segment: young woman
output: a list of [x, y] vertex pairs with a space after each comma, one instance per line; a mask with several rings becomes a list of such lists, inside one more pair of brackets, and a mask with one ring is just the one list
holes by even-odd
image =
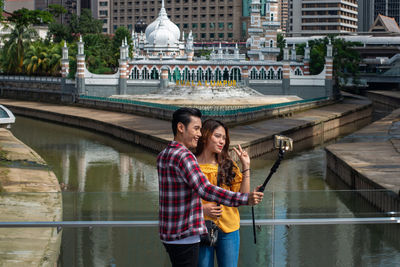
[[[209, 119], [203, 123], [201, 131], [202, 136], [200, 137], [196, 151], [196, 157], [202, 171], [213, 185], [217, 185], [217, 178], [219, 177], [219, 186], [235, 192], [250, 193], [250, 159], [246, 151], [243, 151], [240, 145], [233, 149], [238, 156], [242, 164], [242, 172], [239, 168], [236, 163], [231, 160], [228, 152], [230, 141], [227, 127], [220, 121]], [[217, 256], [218, 267], [228, 267], [237, 266], [239, 253], [240, 239], [239, 231], [240, 225], [240, 218], [238, 209], [234, 207], [220, 206], [212, 202], [202, 201], [205, 220], [212, 220], [219, 226], [218, 241], [216, 247], [200, 246], [199, 259], [199, 267], [210, 267], [214, 266], [214, 250]]]

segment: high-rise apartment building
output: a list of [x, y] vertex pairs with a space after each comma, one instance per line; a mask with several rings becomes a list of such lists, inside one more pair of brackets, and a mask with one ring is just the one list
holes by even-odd
[[32, 10], [34, 9], [34, 0], [5, 0], [4, 3], [4, 10], [11, 13], [17, 10], [22, 8], [26, 8]]
[[289, 25], [288, 26], [289, 18], [289, 0], [279, 0], [279, 14], [281, 31], [284, 33], [286, 33]]
[[374, 17], [372, 21], [373, 22], [379, 14], [389, 17], [394, 18], [399, 25], [400, 23], [400, 0], [374, 0]]
[[311, 35], [320, 34], [338, 34], [352, 32], [356, 32], [358, 27], [358, 9], [357, 0], [289, 0], [289, 27], [288, 31], [291, 36]]
[[374, 21], [374, 0], [361, 0], [363, 1], [358, 1], [358, 32], [367, 32], [370, 28]]
[[[241, 23], [242, 11], [242, 1], [234, 0], [165, 0], [165, 8], [171, 20], [179, 27], [180, 31], [186, 34], [192, 31], [194, 39], [200, 42], [205, 41], [235, 41], [244, 40], [246, 36], [242, 36], [242, 27]], [[161, 0], [112, 0], [110, 8], [111, 14], [111, 32], [113, 32], [120, 26], [124, 26], [131, 30], [134, 28], [135, 23], [141, 19], [147, 24], [149, 24], [154, 21], [161, 7]]]
[[111, 11], [110, 9], [112, 1], [110, 0], [95, 0], [97, 1], [92, 1], [94, 2], [92, 8], [93, 17], [102, 20], [103, 24], [102, 31], [104, 33], [111, 33], [111, 21], [110, 17], [111, 15]]

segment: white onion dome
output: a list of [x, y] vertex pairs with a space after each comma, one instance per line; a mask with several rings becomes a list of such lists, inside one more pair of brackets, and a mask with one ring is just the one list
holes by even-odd
[[155, 30], [151, 32], [147, 39], [149, 46], [154, 46], [152, 45], [164, 47], [170, 46], [173, 47], [173, 46], [177, 46], [179, 39], [177, 39], [173, 32], [172, 33], [164, 23], [164, 21], [160, 21], [158, 26]]
[[179, 40], [180, 35], [180, 31], [178, 27], [169, 19], [165, 9], [164, 6], [164, 0], [162, 2], [162, 6], [160, 10], [159, 14], [156, 20], [151, 23], [146, 29], [145, 32], [147, 40], [148, 39], [151, 33], [159, 27], [160, 21], [163, 21], [163, 23], [168, 31], [172, 32], [177, 40]]

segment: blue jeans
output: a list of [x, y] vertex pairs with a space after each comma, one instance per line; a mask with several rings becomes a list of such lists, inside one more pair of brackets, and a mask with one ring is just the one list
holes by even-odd
[[200, 246], [199, 257], [199, 267], [214, 267], [214, 250], [217, 256], [218, 267], [233, 267], [237, 266], [239, 254], [240, 240], [239, 230], [233, 232], [229, 233], [225, 233], [221, 231], [218, 232], [218, 241], [216, 247]]

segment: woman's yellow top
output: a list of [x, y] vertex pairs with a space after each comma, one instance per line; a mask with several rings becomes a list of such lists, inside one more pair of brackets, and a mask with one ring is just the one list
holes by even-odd
[[[223, 232], [228, 233], [238, 230], [240, 227], [240, 217], [238, 209], [235, 207], [230, 207], [221, 205], [222, 209], [222, 215], [218, 219], [214, 219], [204, 215], [205, 220], [210, 220], [214, 221]], [[218, 168], [218, 164], [200, 164], [200, 168], [207, 178], [213, 185], [217, 185]], [[237, 166], [234, 162], [234, 168], [233, 168], [235, 175], [234, 179], [232, 181], [232, 185], [228, 186], [223, 184], [219, 186], [223, 188], [235, 192], [239, 192], [241, 187], [242, 178], [242, 174]], [[210, 202], [202, 200], [203, 205]]]

